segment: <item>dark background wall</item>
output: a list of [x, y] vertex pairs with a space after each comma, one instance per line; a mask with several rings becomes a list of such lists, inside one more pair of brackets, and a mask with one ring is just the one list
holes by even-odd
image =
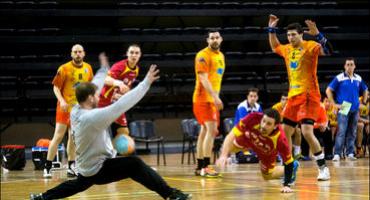
[[221, 50], [225, 53], [227, 66], [222, 88], [221, 97], [225, 104], [225, 109], [222, 113], [222, 118], [233, 116], [236, 106], [245, 98], [246, 90], [252, 86], [260, 89], [260, 102], [265, 109], [278, 101], [281, 93], [287, 90], [287, 78], [283, 60], [271, 52], [266, 31], [269, 13], [275, 13], [279, 18], [279, 37], [284, 44], [286, 40], [284, 27], [293, 22], [299, 22], [303, 24], [305, 19], [311, 19], [317, 22], [319, 28], [333, 44], [335, 52], [332, 56], [320, 58], [318, 72], [320, 87], [323, 91], [333, 77], [343, 70], [344, 59], [350, 56], [356, 58], [357, 71], [369, 84], [369, 27], [368, 23], [369, 13], [369, 2], [364, 0], [346, 1], [342, 0], [332, 1], [196, 1], [108, 1], [81, 1], [69, 0], [47, 1], [38, 0], [34, 1], [0, 1], [0, 86], [0, 101], [1, 105], [0, 122], [2, 144], [16, 142], [32, 145], [37, 138], [43, 136], [52, 137], [55, 111], [56, 99], [52, 91], [51, 81], [58, 67], [69, 60], [71, 46], [76, 43], [82, 44], [87, 52], [86, 60], [95, 70], [99, 67], [97, 55], [104, 50], [109, 56], [112, 63], [122, 59], [127, 46], [133, 42], [141, 44], [143, 55], [140, 63], [141, 69], [140, 80], [151, 63], [157, 63], [161, 70], [161, 78], [142, 101], [127, 113], [130, 121], [138, 119], [150, 119], [155, 121], [158, 134], [163, 135], [169, 140], [181, 140], [180, 119], [192, 117], [191, 99], [194, 86], [194, 59], [195, 53], [206, 46], [205, 35], [208, 29], [213, 28], [219, 29], [224, 38]]

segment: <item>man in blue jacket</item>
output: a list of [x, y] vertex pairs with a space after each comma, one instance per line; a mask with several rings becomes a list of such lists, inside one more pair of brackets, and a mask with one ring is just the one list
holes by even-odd
[[[343, 149], [344, 143], [346, 144], [346, 155], [349, 160], [356, 160], [354, 153], [355, 140], [358, 120], [359, 116], [359, 95], [362, 94], [363, 96], [363, 101], [366, 102], [367, 98], [368, 88], [365, 83], [362, 79], [360, 75], [354, 73], [355, 66], [355, 62], [354, 58], [347, 58], [344, 67], [345, 71], [337, 75], [332, 81], [327, 88], [326, 91], [327, 96], [329, 99], [339, 110], [337, 114], [338, 127], [338, 131], [335, 140], [334, 156], [333, 161], [339, 161], [341, 153]], [[335, 92], [335, 101], [333, 97]]]

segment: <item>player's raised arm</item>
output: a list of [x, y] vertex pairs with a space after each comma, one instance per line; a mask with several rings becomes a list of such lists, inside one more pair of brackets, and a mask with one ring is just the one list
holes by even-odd
[[276, 34], [277, 28], [278, 27], [276, 27], [279, 20], [279, 18], [277, 18], [277, 16], [271, 14], [269, 17], [268, 30], [269, 36], [269, 40], [270, 46], [273, 52], [275, 52], [275, 48], [280, 45], [280, 43], [278, 39]]
[[318, 43], [320, 43], [321, 47], [320, 51], [320, 55], [331, 55], [333, 52], [333, 48], [331, 44], [325, 36], [321, 33], [319, 31], [317, 27], [315, 22], [311, 20], [305, 20], [305, 22], [309, 30], [303, 32], [305, 33], [315, 37]]
[[149, 89], [151, 84], [156, 80], [159, 79], [159, 71], [156, 65], [151, 65], [151, 66], [144, 80], [140, 84], [120, 98], [114, 103], [106, 107], [94, 109], [88, 113], [86, 117], [89, 118], [90, 123], [97, 128], [102, 129], [106, 128], [118, 117], [125, 112], [131, 108], [138, 102], [142, 99]]

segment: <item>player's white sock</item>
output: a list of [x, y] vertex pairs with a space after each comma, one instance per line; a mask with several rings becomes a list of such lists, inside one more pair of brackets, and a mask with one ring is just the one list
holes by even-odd
[[301, 152], [301, 147], [297, 145], [293, 145], [293, 152], [294, 156], [299, 155]]

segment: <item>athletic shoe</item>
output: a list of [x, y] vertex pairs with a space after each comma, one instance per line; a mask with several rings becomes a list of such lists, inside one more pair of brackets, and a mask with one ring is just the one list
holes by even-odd
[[219, 174], [221, 173], [219, 173], [214, 169], [212, 168], [214, 167], [207, 166], [209, 167], [202, 168], [200, 172], [200, 174], [202, 177], [215, 178], [222, 176]]
[[364, 157], [364, 152], [362, 147], [357, 147], [356, 150], [356, 158], [360, 158]]
[[67, 171], [67, 177], [76, 177], [77, 175], [77, 174], [73, 168], [68, 168]]
[[324, 166], [319, 167], [319, 173], [317, 179], [317, 180], [321, 181], [325, 181], [330, 179], [330, 174], [329, 169], [328, 167], [324, 165]]
[[37, 194], [30, 194], [30, 200], [44, 200], [44, 199], [41, 193]]
[[325, 155], [324, 159], [327, 160], [332, 160], [333, 159], [333, 155], [329, 154], [331, 155]]
[[174, 189], [171, 194], [167, 199], [168, 200], [188, 200], [192, 198], [192, 195], [190, 194], [186, 194], [181, 191], [182, 190]]
[[331, 160], [335, 162], [340, 161], [340, 156], [337, 154], [335, 154], [333, 159]]
[[310, 156], [303, 156], [302, 154], [302, 158], [301, 156], [300, 160], [305, 161], [311, 161], [311, 160]]
[[353, 155], [355, 154], [349, 154], [347, 157], [348, 160], [353, 161], [357, 160], [357, 158]]
[[52, 178], [51, 171], [51, 169], [44, 168], [43, 173], [43, 177], [46, 178]]

